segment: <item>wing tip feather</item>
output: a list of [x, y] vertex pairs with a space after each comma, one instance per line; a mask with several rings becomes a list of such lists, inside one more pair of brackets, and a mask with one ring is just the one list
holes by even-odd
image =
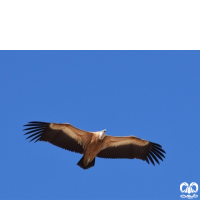
[[[29, 123], [24, 125], [25, 126], [31, 126], [22, 130], [24, 131], [28, 131], [29, 132], [24, 133], [24, 135], [28, 135], [29, 136], [25, 139], [32, 139], [29, 142], [33, 141], [36, 142], [40, 140], [45, 129], [47, 125], [48, 124], [50, 123], [35, 121], [29, 121], [31, 122], [27, 122]], [[29, 131], [27, 130], [31, 130]]]
[[156, 163], [160, 165], [160, 161], [159, 163], [160, 160], [163, 161], [162, 157], [165, 158], [165, 155], [164, 157], [163, 153], [167, 154], [166, 153], [162, 148], [162, 146], [156, 143], [150, 142], [149, 145], [150, 148], [148, 148], [147, 158], [148, 156], [150, 160], [153, 165], [155, 166], [154, 160], [155, 162], [156, 160]]

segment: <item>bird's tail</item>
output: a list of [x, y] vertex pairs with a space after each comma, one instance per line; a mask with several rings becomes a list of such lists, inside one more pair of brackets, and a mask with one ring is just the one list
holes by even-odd
[[79, 161], [77, 164], [79, 166], [84, 169], [87, 169], [94, 166], [95, 164], [95, 158], [86, 166], [85, 167], [83, 161], [84, 157], [84, 155]]

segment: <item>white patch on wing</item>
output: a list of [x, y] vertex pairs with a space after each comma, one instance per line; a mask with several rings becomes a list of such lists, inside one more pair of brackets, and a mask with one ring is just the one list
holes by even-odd
[[118, 146], [131, 144], [141, 146], [145, 146], [150, 142], [137, 138], [130, 139], [126, 138], [126, 139], [122, 137], [119, 139], [118, 137], [118, 141], [115, 140], [111, 142], [111, 146]]
[[78, 137], [76, 133], [75, 133], [69, 128], [65, 125], [63, 125], [59, 124], [59, 125], [51, 123], [50, 126], [51, 129], [57, 130], [61, 130], [69, 136], [75, 140], [80, 144], [82, 144], [80, 137]]

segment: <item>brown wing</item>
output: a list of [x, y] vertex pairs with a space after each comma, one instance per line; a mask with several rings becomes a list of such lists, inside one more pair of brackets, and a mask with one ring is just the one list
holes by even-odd
[[97, 156], [97, 157], [108, 158], [120, 158], [135, 159], [133, 158], [141, 159], [148, 162], [149, 164], [149, 160], [151, 161], [153, 165], [155, 165], [154, 160], [159, 164], [159, 159], [163, 161], [162, 157], [164, 158], [166, 157], [162, 154], [166, 152], [163, 150], [161, 145], [144, 140], [141, 139], [133, 136], [125, 137], [121, 137], [105, 136], [104, 141], [103, 150], [101, 150]]
[[40, 141], [44, 141], [49, 142], [59, 147], [72, 151], [83, 154], [85, 146], [92, 136], [92, 133], [78, 129], [69, 124], [48, 123], [42, 122], [33, 121], [23, 126], [28, 126], [30, 127], [23, 130], [28, 130], [30, 131], [24, 134], [31, 134], [26, 139], [31, 138], [30, 142], [31, 141], [35, 140], [35, 142]]

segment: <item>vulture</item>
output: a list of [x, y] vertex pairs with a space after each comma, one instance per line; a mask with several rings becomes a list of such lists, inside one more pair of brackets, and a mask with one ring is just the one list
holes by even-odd
[[95, 165], [95, 157], [106, 158], [112, 158], [114, 159], [119, 158], [134, 159], [134, 158], [143, 160], [150, 164], [150, 161], [154, 166], [156, 161], [159, 165], [159, 160], [163, 160], [165, 151], [163, 150], [161, 145], [145, 140], [139, 138], [134, 136], [127, 136], [119, 137], [106, 135], [106, 129], [101, 131], [93, 132], [85, 131], [77, 128], [73, 126], [68, 123], [49, 123], [36, 121], [32, 121], [25, 125], [24, 126], [28, 127], [23, 130], [28, 131], [24, 135], [28, 135], [27, 139], [32, 139], [29, 141], [44, 141], [73, 152], [79, 153], [83, 155], [77, 165], [84, 169], [87, 169]]

